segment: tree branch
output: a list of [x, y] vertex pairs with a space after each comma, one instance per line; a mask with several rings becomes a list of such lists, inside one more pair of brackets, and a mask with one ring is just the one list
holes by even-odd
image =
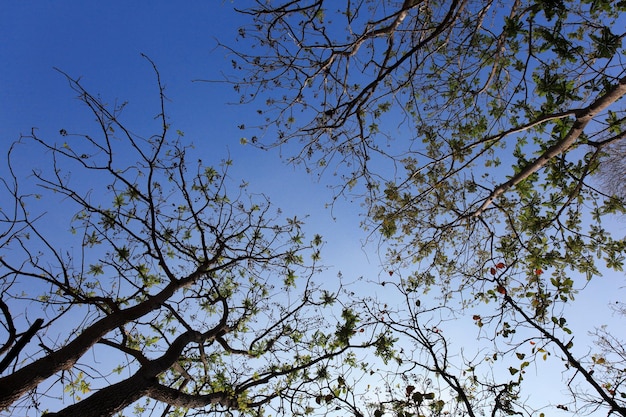
[[41, 327], [44, 321], [42, 318], [38, 318], [29, 328], [15, 344], [13, 347], [0, 362], [0, 373], [4, 371], [17, 356], [35, 334]]
[[496, 199], [503, 194], [509, 189], [520, 183], [544, 166], [548, 161], [570, 148], [580, 136], [589, 122], [600, 112], [605, 109], [618, 100], [626, 93], [626, 77], [622, 77], [619, 81], [613, 88], [597, 99], [589, 106], [576, 112], [576, 117], [573, 125], [567, 135], [550, 147], [540, 156], [505, 183], [503, 183], [496, 187], [484, 201], [479, 208], [475, 210], [472, 216], [477, 217], [481, 215], [491, 204]]

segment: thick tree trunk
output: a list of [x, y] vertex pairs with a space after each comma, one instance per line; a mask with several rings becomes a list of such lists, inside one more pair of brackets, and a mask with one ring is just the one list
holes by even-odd
[[201, 343], [214, 337], [224, 331], [224, 322], [204, 334], [193, 331], [188, 331], [178, 336], [171, 344], [167, 350], [161, 357], [150, 361], [139, 369], [134, 375], [127, 379], [99, 390], [87, 398], [56, 413], [47, 414], [48, 417], [100, 417], [113, 415], [143, 397], [151, 388], [159, 386], [158, 375], [169, 369], [179, 358], [186, 345], [193, 342]]
[[124, 310], [117, 311], [103, 318], [84, 330], [73, 340], [65, 346], [26, 366], [7, 376], [0, 378], [0, 411], [7, 408], [30, 390], [35, 388], [39, 383], [57, 372], [70, 369], [83, 354], [109, 332], [122, 325], [145, 315], [158, 307], [168, 299], [182, 286], [197, 280], [207, 268], [203, 265], [187, 278], [172, 282], [159, 293], [140, 304]]
[[146, 390], [153, 384], [157, 383], [156, 378], [146, 378], [145, 373], [140, 370], [133, 376], [123, 381], [98, 391], [87, 398], [56, 413], [45, 414], [46, 417], [99, 417], [110, 416], [122, 410], [129, 405], [143, 397]]

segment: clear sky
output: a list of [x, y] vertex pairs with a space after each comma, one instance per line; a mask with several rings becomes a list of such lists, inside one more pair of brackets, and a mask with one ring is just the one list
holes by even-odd
[[[366, 236], [359, 228], [358, 208], [340, 202], [333, 213], [339, 220], [333, 220], [330, 210], [325, 208], [332, 195], [329, 189], [302, 171], [282, 164], [278, 152], [264, 152], [240, 144], [240, 137], [252, 135], [238, 128], [255, 109], [227, 104], [239, 100], [231, 85], [191, 82], [195, 79], [220, 79], [222, 70], [227, 71], [231, 64], [231, 57], [217, 47], [216, 37], [232, 42], [242, 21], [230, 1], [196, 0], [181, 2], [156, 0], [138, 2], [118, 1], [0, 1], [0, 151], [3, 155], [0, 165], [0, 176], [7, 175], [5, 153], [12, 142], [35, 127], [41, 136], [53, 141], [62, 141], [59, 129], [80, 133], [95, 132], [97, 128], [88, 112], [57, 68], [74, 78], [80, 78], [83, 86], [109, 103], [129, 101], [122, 117], [134, 131], [141, 132], [158, 112], [158, 93], [154, 71], [141, 54], [149, 56], [158, 67], [169, 100], [166, 109], [173, 127], [184, 132], [206, 164], [215, 164], [230, 156], [235, 163], [229, 173], [235, 183], [244, 179], [250, 182], [249, 192], [268, 194], [274, 206], [282, 208], [285, 216], [302, 218], [308, 215], [307, 228], [310, 234], [319, 233], [328, 241], [322, 253], [322, 263], [330, 267], [318, 280], [328, 280], [328, 290], [337, 289], [336, 275], [340, 269], [347, 282], [367, 273], [369, 279], [378, 279], [379, 259], [366, 257], [361, 247], [361, 240]], [[23, 172], [40, 167], [44, 155], [32, 154], [20, 161]], [[66, 216], [49, 209], [47, 220], [62, 230], [69, 230]], [[150, 135], [158, 132], [148, 130], [141, 133]], [[49, 404], [51, 410], [60, 408], [55, 404]]]
[[[237, 128], [255, 109], [226, 104], [238, 100], [231, 86], [224, 84], [191, 82], [195, 79], [219, 79], [221, 70], [228, 71], [231, 58], [216, 45], [216, 37], [232, 43], [243, 18], [231, 10], [239, 1], [204, 0], [168, 1], [159, 0], [137, 1], [0, 0], [0, 151], [4, 152], [11, 143], [34, 127], [49, 137], [56, 137], [60, 128], [86, 133], [95, 127], [87, 122], [86, 111], [55, 66], [75, 78], [81, 77], [85, 88], [109, 101], [130, 101], [124, 116], [131, 125], [156, 115], [157, 91], [153, 72], [149, 64], [140, 54], [147, 54], [158, 66], [169, 98], [168, 111], [174, 128], [182, 130], [209, 162], [216, 163], [229, 154], [236, 164], [230, 176], [250, 180], [250, 191], [267, 193], [273, 202], [291, 216], [311, 215], [309, 222], [312, 230], [323, 235], [328, 242], [322, 255], [324, 263], [334, 267], [328, 272], [329, 280], [340, 270], [349, 281], [363, 275], [375, 281], [385, 273], [371, 246], [367, 257], [360, 244], [367, 235], [359, 229], [361, 206], [340, 201], [334, 213], [338, 220], [333, 220], [330, 211], [323, 208], [332, 195], [324, 185], [300, 170], [281, 164], [278, 151], [266, 152], [239, 144], [239, 139], [249, 134]], [[586, 303], [590, 310], [604, 309], [612, 289], [598, 287]], [[461, 333], [464, 327], [473, 338], [475, 327], [469, 322], [458, 324]], [[32, 159], [24, 161], [25, 166], [37, 167], [38, 155], [32, 155]], [[600, 323], [589, 322], [590, 315], [582, 314], [579, 321], [587, 326]], [[4, 161], [0, 166], [0, 175], [5, 174]]]
[[[173, 128], [183, 130], [186, 138], [193, 142], [207, 163], [216, 163], [229, 155], [236, 162], [231, 177], [251, 181], [251, 192], [266, 192], [275, 204], [291, 215], [315, 214], [314, 220], [336, 229], [338, 223], [332, 221], [330, 212], [323, 208], [332, 195], [327, 188], [299, 170], [280, 164], [278, 152], [262, 152], [239, 143], [240, 138], [252, 134], [237, 128], [255, 108], [229, 105], [239, 99], [228, 84], [191, 82], [196, 79], [219, 79], [231, 64], [231, 59], [224, 50], [217, 48], [217, 38], [231, 43], [242, 23], [241, 16], [233, 11], [233, 1], [187, 1], [183, 3], [157, 0], [148, 2], [33, 1], [3, 2], [0, 21], [0, 141], [3, 150], [22, 133], [28, 133], [33, 126], [54, 140], [59, 140], [58, 131], [62, 128], [79, 132], [93, 130], [84, 108], [55, 67], [80, 80], [91, 93], [100, 95], [108, 102], [129, 101], [123, 116], [135, 129], [156, 114], [158, 98], [154, 74], [149, 64], [140, 54], [148, 55], [159, 68], [169, 101], [167, 109]], [[357, 208], [339, 204], [334, 214], [349, 210], [350, 216], [342, 216], [342, 236], [355, 237], [347, 247], [329, 253], [345, 253], [344, 259], [362, 256], [359, 240]], [[38, 165], [36, 154], [26, 164]]]

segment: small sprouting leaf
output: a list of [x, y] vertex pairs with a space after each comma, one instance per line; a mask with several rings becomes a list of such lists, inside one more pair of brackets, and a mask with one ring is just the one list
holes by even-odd
[[124, 196], [123, 194], [119, 194], [117, 195], [116, 195], [113, 202], [113, 206], [117, 208], [123, 207], [125, 203]]
[[129, 258], [130, 256], [130, 252], [128, 248], [124, 246], [123, 247], [117, 248], [117, 255], [120, 260], [125, 260]]
[[96, 276], [104, 273], [103, 268], [101, 264], [97, 264], [93, 265], [90, 265], [89, 270], [89, 274]]
[[284, 279], [284, 285], [287, 287], [293, 287], [295, 286], [295, 282], [297, 277], [295, 273], [292, 269], [288, 269], [286, 275]]

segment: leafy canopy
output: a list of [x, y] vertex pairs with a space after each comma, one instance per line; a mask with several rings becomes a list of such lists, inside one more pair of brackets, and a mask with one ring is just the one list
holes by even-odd
[[[241, 102], [258, 106], [263, 133], [257, 147], [280, 147], [291, 161], [321, 175], [328, 172], [338, 195], [360, 196], [367, 210], [366, 228], [380, 232], [389, 246], [387, 260], [389, 272], [413, 270], [392, 281], [409, 307], [424, 299], [418, 297], [437, 287], [440, 297], [429, 300], [445, 319], [470, 308], [484, 338], [493, 342], [491, 359], [527, 355], [517, 350], [534, 338], [533, 355], [542, 355], [549, 346], [572, 366], [564, 381], [581, 378], [584, 395], [569, 381], [573, 408], [583, 411], [599, 407], [625, 415], [623, 361], [619, 348], [612, 351], [615, 362], [601, 374], [588, 372], [597, 363], [587, 356], [575, 356], [565, 311], [580, 290], [607, 268], [622, 272], [626, 251], [626, 240], [611, 224], [626, 209], [624, 197], [605, 190], [594, 178], [612, 144], [624, 141], [626, 118], [623, 102], [626, 86], [623, 39], [626, 5], [623, 1], [405, 1], [377, 0], [351, 1], [299, 0], [255, 3], [241, 10], [252, 22], [240, 29], [237, 48], [226, 46], [234, 55], [235, 74], [228, 79], [241, 94]], [[405, 360], [424, 365], [424, 372], [447, 376], [446, 384], [453, 389], [465, 413], [479, 413], [479, 403], [505, 414], [523, 409], [518, 388], [529, 359], [521, 359], [503, 383], [474, 379], [475, 361], [463, 359], [460, 373], [449, 368], [448, 340], [423, 325], [429, 308], [423, 305], [413, 310], [399, 309], [394, 319], [387, 317], [388, 308], [372, 309], [372, 319], [389, 321], [394, 331], [405, 335], [427, 353], [422, 362], [407, 354]], [[427, 386], [413, 400], [422, 414]], [[433, 397], [432, 414], [444, 412]], [[482, 404], [473, 390], [485, 393]]]
[[[341, 284], [321, 291], [315, 281], [322, 242], [321, 236], [306, 238], [301, 220], [285, 218], [263, 195], [252, 195], [228, 178], [229, 160], [207, 166], [184, 140], [182, 131], [173, 131], [166, 116], [163, 88], [156, 67], [159, 96], [155, 135], [142, 136], [125, 124], [121, 106], [108, 106], [68, 76], [69, 83], [96, 122], [94, 133], [82, 134], [63, 128], [57, 134], [33, 132], [10, 146], [8, 174], [2, 181], [2, 205], [0, 213], [0, 322], [8, 335], [0, 347], [4, 356], [0, 373], [0, 409], [22, 415], [32, 412], [54, 415], [102, 416], [125, 412], [185, 415], [201, 412], [260, 416], [270, 409], [308, 411], [326, 378], [317, 370], [328, 369], [328, 375], [339, 373], [348, 350], [372, 345], [382, 338], [371, 333], [354, 336], [356, 323], [347, 303], [343, 317], [334, 320], [332, 312]], [[42, 155], [42, 163], [35, 168], [23, 163], [31, 155]]]

